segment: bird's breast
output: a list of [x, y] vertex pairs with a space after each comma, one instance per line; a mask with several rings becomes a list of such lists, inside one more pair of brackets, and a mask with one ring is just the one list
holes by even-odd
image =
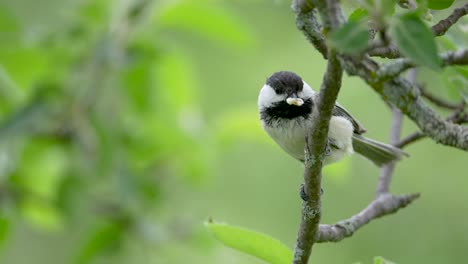
[[[309, 132], [311, 121], [312, 120], [300, 117], [291, 120], [283, 119], [279, 119], [275, 122], [262, 122], [264, 129], [279, 146], [291, 156], [299, 160], [304, 160], [305, 135]], [[326, 157], [325, 162], [327, 164], [335, 162], [352, 153], [353, 153], [352, 143], [353, 129], [352, 123], [348, 120], [346, 118], [333, 116], [330, 121], [328, 137], [337, 148], [332, 148], [330, 155]]]

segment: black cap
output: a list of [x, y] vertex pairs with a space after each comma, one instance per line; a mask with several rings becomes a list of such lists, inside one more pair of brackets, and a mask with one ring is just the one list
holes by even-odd
[[272, 87], [277, 94], [285, 94], [290, 95], [302, 91], [303, 87], [303, 82], [301, 78], [296, 74], [292, 72], [286, 71], [280, 71], [273, 74], [267, 79], [266, 84]]

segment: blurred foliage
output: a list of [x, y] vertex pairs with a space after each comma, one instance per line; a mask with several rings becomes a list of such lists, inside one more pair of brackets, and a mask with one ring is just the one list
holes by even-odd
[[[202, 225], [203, 219], [211, 215], [264, 231], [293, 246], [299, 215], [298, 187], [301, 180], [300, 164], [286, 157], [261, 130], [255, 104], [258, 90], [272, 71], [287, 69], [303, 74], [318, 88], [324, 63], [295, 28], [289, 0], [249, 0], [216, 1], [212, 0], [44, 0], [39, 3], [29, 0], [1, 0], [0, 8], [0, 263], [186, 263], [262, 263], [254, 259], [217, 246]], [[466, 221], [455, 217], [457, 206], [454, 198], [434, 192], [436, 199], [425, 193], [429, 205], [422, 207], [408, 223], [395, 219], [390, 224], [403, 231], [389, 234], [387, 227], [363, 230], [353, 243], [340, 243], [340, 249], [317, 246], [315, 258], [338, 262], [369, 259], [377, 253], [390, 257], [400, 263], [419, 261], [421, 256], [433, 257], [424, 250], [435, 246], [427, 241], [412, 244], [412, 252], [402, 241], [389, 247], [382, 237], [393, 239], [398, 235], [407, 235], [405, 227], [435, 228], [431, 223], [424, 225], [415, 221], [431, 213], [447, 209], [442, 221], [451, 221], [443, 233], [433, 232], [433, 243], [443, 243], [445, 253], [434, 261], [451, 257], [458, 260], [457, 245], [463, 245], [466, 233], [460, 231]], [[325, 168], [324, 173], [328, 176], [324, 199], [325, 221], [331, 221], [353, 213], [368, 200], [375, 177], [362, 177], [377, 172], [373, 166], [355, 157]], [[441, 184], [435, 174], [441, 172], [424, 166], [431, 161], [450, 165], [455, 181], [464, 182], [465, 178], [455, 178], [463, 154], [447, 151], [447, 155], [439, 155], [437, 147], [427, 143], [422, 150], [416, 148], [410, 165], [402, 165], [399, 187], [418, 186], [431, 190], [432, 183], [440, 190], [449, 185]], [[352, 107], [375, 135], [385, 138], [388, 119], [373, 113], [386, 111], [378, 98], [374, 98], [362, 82], [347, 79], [340, 99]], [[422, 72], [422, 79], [426, 78], [430, 89], [453, 99], [468, 95], [466, 67], [453, 67], [436, 76], [431, 72]], [[457, 49], [466, 43], [466, 19], [436, 42], [440, 51]], [[382, 8], [383, 1], [355, 14], [356, 21], [371, 17], [380, 17], [388, 24], [394, 10]], [[464, 184], [454, 183], [449, 194], [461, 193]], [[431, 176], [434, 183], [410, 177], [419, 174]], [[360, 103], [365, 97], [369, 104]], [[451, 232], [450, 242], [445, 233]]]
[[[180, 184], [192, 185], [201, 182], [210, 175], [210, 165], [213, 161], [216, 142], [205, 135], [206, 123], [200, 111], [198, 86], [192, 63], [169, 38], [162, 41], [159, 37], [164, 31], [173, 30], [195, 33], [206, 39], [235, 47], [245, 47], [254, 41], [250, 30], [220, 4], [209, 1], [90, 0], [86, 1], [69, 1], [65, 4], [49, 3], [57, 6], [64, 5], [67, 9], [60, 25], [52, 22], [46, 27], [33, 30], [24, 15], [9, 9], [19, 3], [1, 4], [0, 13], [0, 99], [0, 145], [1, 205], [5, 212], [0, 224], [0, 237], [3, 242], [10, 222], [18, 216], [39, 230], [58, 232], [84, 221], [89, 223], [88, 237], [83, 239], [83, 244], [70, 261], [78, 263], [88, 263], [133, 236], [141, 240], [159, 240], [150, 233], [140, 234], [136, 229], [151, 222], [159, 226], [157, 212], [164, 200], [163, 187], [167, 178], [180, 177]], [[224, 138], [231, 133], [223, 127], [231, 124], [221, 124]]]

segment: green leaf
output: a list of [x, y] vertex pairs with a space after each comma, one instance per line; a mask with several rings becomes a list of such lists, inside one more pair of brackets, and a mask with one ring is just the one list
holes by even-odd
[[348, 20], [358, 21], [368, 17], [368, 11], [366, 9], [362, 8], [357, 8], [349, 15]]
[[384, 17], [388, 17], [394, 14], [395, 10], [396, 0], [360, 0], [359, 2], [361, 6], [369, 12], [374, 19], [384, 19]]
[[438, 10], [446, 9], [450, 7], [454, 2], [456, 0], [427, 0], [427, 6], [429, 9]]
[[450, 99], [457, 100], [463, 99], [468, 93], [468, 72], [461, 67], [459, 68], [455, 67], [445, 68], [440, 77], [445, 87], [448, 95]]
[[417, 64], [429, 67], [434, 70], [441, 70], [441, 62], [438, 56], [437, 49], [432, 32], [420, 18], [416, 13], [407, 13], [400, 16], [395, 22], [391, 28], [390, 33], [403, 54], [413, 60]]
[[90, 263], [94, 259], [108, 250], [114, 248], [118, 245], [122, 238], [124, 230], [124, 226], [122, 222], [118, 221], [114, 221], [105, 223], [97, 227], [91, 234], [87, 241], [81, 249], [76, 261], [77, 264]]
[[457, 44], [449, 37], [445, 35], [444, 35], [437, 38], [437, 42], [439, 49], [443, 51], [452, 50], [457, 50]]
[[182, 111], [191, 108], [197, 100], [197, 82], [191, 62], [184, 56], [178, 53], [172, 52], [173, 53], [168, 53], [160, 58], [151, 75], [157, 76], [156, 86], [161, 88], [157, 90], [157, 103], [162, 111], [178, 114]]
[[12, 47], [0, 50], [0, 62], [14, 81], [20, 87], [26, 90], [30, 90], [31, 86], [47, 73], [52, 67], [49, 66], [46, 52], [38, 48], [22, 47]]
[[204, 3], [201, 1], [179, 1], [175, 4], [169, 5], [167, 8], [162, 10], [155, 18], [155, 23], [161, 27], [176, 28], [189, 31], [194, 32], [210, 39], [216, 40], [228, 45], [242, 47], [250, 46], [253, 42], [254, 38], [249, 28], [240, 21], [233, 15], [214, 2]]
[[205, 223], [205, 224], [208, 229], [215, 237], [217, 239], [227, 246], [238, 250], [245, 253], [259, 258], [273, 264], [287, 264], [291, 262], [293, 256], [292, 251], [279, 241], [264, 234], [242, 228], [220, 223], [216, 223], [210, 220]]
[[396, 263], [387, 260], [380, 256], [378, 256], [374, 258], [374, 264], [394, 264]]
[[0, 216], [0, 246], [2, 245], [8, 234], [10, 227], [10, 223], [6, 217], [2, 216]]
[[335, 48], [340, 51], [346, 53], [358, 53], [362, 51], [367, 48], [369, 37], [369, 33], [365, 23], [358, 21], [350, 20], [335, 31], [331, 32], [328, 39], [330, 44]]
[[23, 200], [20, 205], [20, 209], [23, 216], [30, 224], [42, 230], [53, 231], [58, 231], [62, 230], [63, 226], [63, 218], [58, 209], [48, 202], [32, 197]]
[[65, 148], [58, 144], [59, 142], [52, 140], [36, 140], [30, 142], [26, 147], [22, 154], [21, 161], [21, 166], [17, 174], [14, 178], [15, 183], [29, 192], [42, 198], [42, 199], [55, 200], [59, 186], [64, 177], [68, 167], [67, 153]]

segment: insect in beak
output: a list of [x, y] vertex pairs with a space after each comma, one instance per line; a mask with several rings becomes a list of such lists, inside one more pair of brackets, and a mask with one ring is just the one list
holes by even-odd
[[286, 99], [286, 102], [290, 105], [301, 106], [305, 103], [304, 102], [301, 98], [298, 98], [296, 94], [292, 94], [291, 96]]

